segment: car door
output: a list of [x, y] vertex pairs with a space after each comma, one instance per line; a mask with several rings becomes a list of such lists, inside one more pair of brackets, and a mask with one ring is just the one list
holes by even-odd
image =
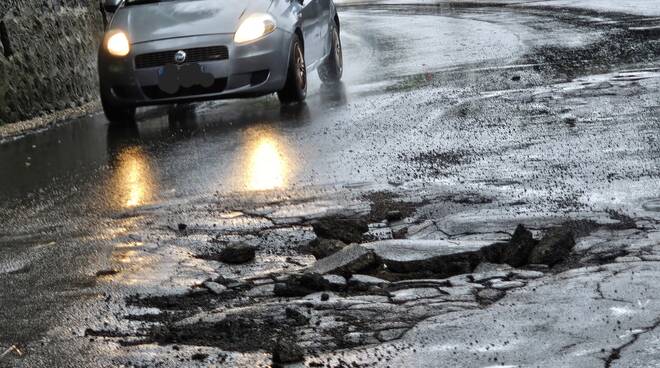
[[319, 0], [302, 0], [302, 26], [303, 30], [306, 64], [310, 66], [321, 56], [322, 48], [320, 40], [320, 13]]

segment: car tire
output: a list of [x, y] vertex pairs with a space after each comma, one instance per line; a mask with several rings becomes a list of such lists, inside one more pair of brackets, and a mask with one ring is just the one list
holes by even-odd
[[104, 92], [101, 92], [101, 101], [103, 110], [106, 117], [109, 122], [114, 125], [127, 125], [135, 122], [135, 116], [136, 108], [134, 107], [119, 106], [109, 101], [109, 99], [105, 96]]
[[340, 36], [339, 34], [338, 27], [333, 23], [331, 31], [332, 36], [331, 41], [331, 51], [322, 64], [318, 67], [318, 74], [323, 83], [336, 83], [341, 80], [343, 72], [343, 54]]
[[298, 35], [294, 33], [289, 64], [287, 71], [287, 75], [284, 87], [279, 91], [277, 93], [279, 99], [282, 104], [288, 104], [301, 102], [305, 100], [307, 88], [307, 79], [306, 66], [304, 56], [304, 51], [302, 43]]

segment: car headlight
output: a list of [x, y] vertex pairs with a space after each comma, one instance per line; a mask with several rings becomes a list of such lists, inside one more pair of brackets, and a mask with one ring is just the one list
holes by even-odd
[[276, 28], [276, 24], [274, 18], [268, 14], [253, 14], [244, 19], [239, 26], [234, 36], [234, 41], [237, 43], [245, 43], [253, 41], [263, 37], [273, 32]]
[[121, 31], [117, 31], [117, 32], [110, 35], [107, 39], [106, 44], [106, 48], [109, 53], [114, 56], [121, 57], [128, 55], [130, 51], [130, 44], [128, 38], [125, 33]]

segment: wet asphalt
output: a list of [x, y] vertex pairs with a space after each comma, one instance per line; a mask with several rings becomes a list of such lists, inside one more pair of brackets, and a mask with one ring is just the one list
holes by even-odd
[[[131, 228], [121, 215], [135, 209], [210, 195], [241, 196], [284, 192], [291, 197], [308, 188], [348, 188], [361, 185], [375, 185], [393, 189], [410, 184], [457, 188], [488, 198], [497, 197], [501, 208], [535, 214], [614, 208], [630, 211], [658, 211], [658, 94], [639, 94], [639, 89], [653, 89], [658, 75], [654, 56], [614, 55], [605, 65], [571, 64], [570, 48], [586, 48], [620, 32], [616, 25], [604, 27], [586, 14], [556, 16], [547, 12], [470, 7], [358, 6], [341, 9], [345, 67], [343, 84], [324, 87], [312, 73], [306, 105], [282, 108], [274, 96], [248, 100], [215, 102], [141, 110], [136, 126], [111, 127], [100, 113], [0, 144], [0, 347], [41, 341], [46, 352], [49, 338], [79, 334], [91, 312], [86, 309], [100, 297], [93, 288], [96, 271], [110, 266], [113, 240]], [[565, 51], [567, 68], [543, 64]], [[610, 92], [589, 101], [590, 92], [607, 87]]]

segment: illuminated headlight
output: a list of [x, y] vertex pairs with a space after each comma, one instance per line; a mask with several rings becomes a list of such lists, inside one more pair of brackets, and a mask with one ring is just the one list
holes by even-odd
[[234, 41], [237, 43], [245, 43], [253, 41], [263, 37], [273, 32], [276, 28], [276, 24], [274, 18], [268, 14], [253, 14], [243, 20], [237, 30], [234, 36]]
[[106, 44], [106, 48], [109, 53], [114, 56], [121, 57], [128, 55], [130, 51], [130, 44], [128, 38], [125, 33], [121, 31], [116, 32], [111, 34], [107, 37]]

